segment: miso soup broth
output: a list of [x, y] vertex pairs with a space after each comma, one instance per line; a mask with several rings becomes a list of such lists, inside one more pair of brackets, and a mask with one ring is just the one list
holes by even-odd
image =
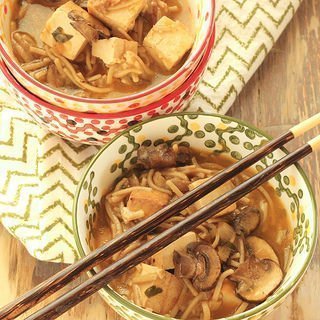
[[[292, 228], [283, 204], [270, 184], [266, 183], [262, 186], [171, 244], [156, 254], [111, 283], [113, 289], [130, 301], [153, 312], [179, 319], [200, 319], [207, 320], [230, 316], [247, 310], [262, 302], [278, 288], [285, 274], [291, 259], [290, 255], [293, 236]], [[102, 199], [100, 207], [93, 224], [93, 230], [89, 236], [92, 249], [97, 248], [194, 188], [233, 163], [232, 159], [224, 156], [209, 154], [185, 147], [175, 145], [171, 148], [165, 144], [155, 147], [141, 147], [138, 151], [138, 161], [136, 167], [123, 177], [119, 178]], [[168, 220], [151, 233], [143, 237], [105, 262], [106, 266], [176, 223], [226, 192], [230, 190], [255, 173], [250, 169], [235, 177], [188, 208]]]
[[77, 1], [24, 0], [16, 2], [11, 25], [11, 45], [15, 57], [23, 69], [40, 82], [71, 95], [96, 98], [115, 98], [138, 92], [146, 88], [151, 87], [163, 81], [178, 70], [186, 60], [194, 42], [194, 22], [187, 0], [101, 0]]

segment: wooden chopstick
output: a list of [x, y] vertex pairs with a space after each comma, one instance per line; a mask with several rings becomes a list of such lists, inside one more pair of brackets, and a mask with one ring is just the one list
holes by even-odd
[[171, 227], [117, 261], [108, 266], [102, 271], [80, 285], [65, 294], [45, 307], [25, 319], [27, 320], [37, 320], [54, 319], [99, 290], [108, 283], [117, 277], [140, 263], [180, 237], [196, 227], [240, 199], [272, 178], [282, 171], [306, 156], [315, 151], [320, 149], [320, 135], [308, 143], [257, 174], [215, 200], [195, 213], [187, 217], [182, 221]]
[[187, 193], [177, 200], [127, 231], [89, 254], [74, 264], [67, 267], [20, 297], [0, 310], [0, 319], [14, 319], [46, 298], [53, 293], [59, 290], [67, 284], [79, 276], [82, 272], [87, 271], [100, 264], [101, 262], [137, 239], [142, 235], [151, 231], [160, 224], [176, 214], [218, 187], [259, 160], [288, 142], [314, 127], [320, 124], [320, 112], [312, 117], [293, 127], [286, 133], [262, 146], [256, 151], [219, 173], [197, 188]]

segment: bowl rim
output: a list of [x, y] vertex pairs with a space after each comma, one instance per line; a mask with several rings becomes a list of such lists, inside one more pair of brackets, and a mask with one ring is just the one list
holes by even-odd
[[[82, 175], [77, 187], [74, 199], [72, 213], [73, 230], [76, 246], [82, 259], [86, 255], [82, 246], [78, 230], [77, 216], [78, 200], [85, 178], [99, 157], [114, 143], [125, 134], [144, 124], [164, 118], [182, 116], [195, 115], [200, 116], [213, 117], [231, 121], [242, 125], [260, 134], [265, 138], [271, 141], [273, 138], [262, 130], [242, 120], [228, 116], [213, 113], [195, 112], [183, 112], [154, 118], [142, 122], [125, 130], [114, 138], [104, 146], [99, 151], [90, 162], [86, 170]], [[314, 237], [307, 258], [303, 263], [298, 274], [283, 290], [280, 294], [271, 297], [264, 302], [249, 310], [233, 316], [222, 318], [225, 320], [240, 320], [250, 316], [254, 316], [270, 307], [284, 298], [287, 297], [300, 281], [307, 270], [314, 254], [317, 242], [318, 232], [318, 226], [317, 207], [314, 192], [310, 182], [306, 174], [299, 163], [292, 165], [297, 169], [305, 184], [312, 201], [311, 205], [312, 215], [314, 222], [314, 229], [309, 232], [314, 235]], [[167, 317], [150, 312], [141, 307], [136, 305], [123, 297], [108, 286], [104, 286], [101, 290], [104, 294], [108, 294], [122, 305], [147, 318], [153, 320], [172, 320], [176, 318]], [[285, 147], [281, 147], [280, 150], [286, 154], [290, 153]], [[89, 276], [96, 274], [94, 270], [88, 272]]]
[[146, 96], [160, 90], [169, 85], [179, 78], [183, 74], [188, 71], [190, 66], [196, 61], [201, 58], [201, 55], [205, 52], [208, 42], [205, 40], [211, 37], [214, 31], [215, 19], [215, 4], [216, 0], [209, 0], [211, 5], [210, 7], [209, 14], [210, 23], [202, 40], [201, 45], [192, 56], [189, 56], [187, 60], [179, 70], [164, 81], [155, 86], [137, 93], [119, 98], [107, 99], [84, 98], [66, 94], [41, 83], [36, 80], [23, 70], [14, 59], [11, 58], [8, 52], [6, 44], [0, 39], [0, 56], [3, 56], [7, 63], [23, 78], [34, 86], [37, 87], [51, 95], [53, 95], [53, 99], [59, 98], [68, 101], [72, 101], [80, 103], [88, 103], [100, 105], [101, 104], [109, 104], [129, 102]]
[[194, 71], [181, 86], [161, 99], [148, 105], [129, 110], [127, 110], [115, 113], [95, 113], [76, 111], [57, 106], [43, 100], [31, 92], [22, 85], [18, 81], [12, 74], [4, 62], [0, 60], [0, 70], [11, 85], [29, 99], [35, 103], [48, 109], [62, 114], [66, 114], [75, 118], [94, 119], [102, 120], [123, 118], [138, 115], [155, 109], [162, 105], [171, 101], [176, 96], [180, 94], [189, 87], [192, 82], [203, 72], [206, 67], [211, 55], [215, 41], [216, 33], [216, 29], [214, 25], [213, 33], [209, 41], [209, 45], [199, 63]]

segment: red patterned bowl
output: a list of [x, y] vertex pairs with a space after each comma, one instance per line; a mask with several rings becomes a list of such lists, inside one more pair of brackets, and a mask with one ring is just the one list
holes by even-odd
[[37, 81], [21, 69], [13, 57], [9, 39], [10, 39], [10, 23], [12, 11], [12, 5], [15, 0], [0, 0], [0, 55], [10, 71], [18, 81], [28, 90], [42, 99], [56, 106], [76, 111], [85, 112], [108, 113], [116, 113], [131, 110], [145, 106], [150, 105], [166, 96], [182, 85], [189, 77], [196, 68], [207, 49], [210, 40], [214, 31], [214, 14], [215, 0], [188, 0], [191, 12], [195, 21], [196, 31], [196, 37], [194, 46], [186, 62], [178, 71], [163, 82], [139, 93], [129, 95], [125, 97], [112, 99], [92, 99], [73, 96], [65, 94], [47, 86]]
[[195, 93], [198, 85], [205, 70], [212, 51], [215, 37], [215, 31], [209, 40], [207, 49], [200, 63], [190, 77], [177, 89], [162, 99], [147, 106], [132, 110], [111, 114], [88, 113], [73, 111], [58, 107], [43, 101], [20, 85], [10, 72], [4, 63], [0, 60], [0, 74], [7, 85], [7, 88], [19, 104], [41, 125], [51, 132], [60, 136], [66, 139], [81, 143], [101, 145], [106, 143], [110, 140], [118, 133], [136, 123], [159, 115], [168, 114], [184, 110]]

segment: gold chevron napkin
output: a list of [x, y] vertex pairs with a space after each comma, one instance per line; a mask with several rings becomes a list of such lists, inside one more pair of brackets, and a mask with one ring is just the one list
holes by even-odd
[[[73, 239], [71, 214], [73, 197], [80, 175], [98, 149], [92, 146], [80, 145], [65, 141], [43, 130], [17, 105], [13, 103], [4, 87], [0, 91], [0, 220], [5, 227], [26, 246], [31, 255], [41, 260], [64, 262], [73, 262], [78, 256]], [[294, 14], [301, 0], [217, 0], [216, 21], [216, 42], [212, 57], [198, 91], [188, 110], [226, 113], [243, 87], [259, 66]]]

